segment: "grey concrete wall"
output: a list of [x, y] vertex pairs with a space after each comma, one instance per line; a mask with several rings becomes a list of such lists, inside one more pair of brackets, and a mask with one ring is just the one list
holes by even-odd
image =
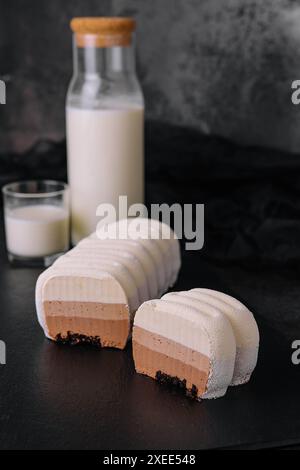
[[0, 75], [7, 77], [7, 105], [0, 107], [0, 153], [12, 149], [20, 151], [41, 138], [60, 139], [64, 137], [64, 98], [72, 67], [71, 36], [68, 25], [69, 19], [76, 15], [134, 15], [138, 22], [138, 70], [146, 98], [147, 117], [187, 125], [250, 145], [265, 145], [300, 152], [300, 107], [291, 105], [291, 81], [300, 77], [300, 0], [72, 0], [0, 0]]
[[7, 83], [6, 92], [7, 104], [0, 108], [0, 154], [11, 149], [20, 152], [34, 144], [39, 139], [61, 140], [65, 134], [64, 108], [66, 91], [72, 72], [72, 47], [69, 23], [71, 17], [90, 14], [103, 15], [110, 9], [110, 0], [50, 0], [0, 0], [0, 79], [2, 75]]

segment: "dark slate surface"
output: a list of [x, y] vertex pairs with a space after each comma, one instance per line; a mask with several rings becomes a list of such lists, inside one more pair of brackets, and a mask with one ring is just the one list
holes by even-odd
[[[221, 139], [204, 137], [193, 131], [152, 122], [147, 124], [147, 202], [205, 202], [205, 246], [201, 252], [183, 252], [183, 266], [175, 290], [203, 286], [222, 290], [244, 301], [254, 312], [261, 331], [261, 346], [258, 366], [250, 383], [241, 387], [230, 389], [224, 398], [199, 404], [181, 397], [177, 392], [164, 389], [151, 380], [134, 374], [129, 343], [125, 352], [108, 350], [98, 351], [86, 348], [72, 349], [54, 344], [45, 339], [35, 317], [34, 288], [39, 269], [11, 268], [5, 258], [2, 233], [0, 248], [0, 336], [7, 344], [7, 366], [0, 366], [0, 448], [176, 448], [256, 447], [300, 444], [300, 383], [299, 378], [300, 368], [291, 364], [291, 341], [300, 338], [299, 311], [299, 249], [297, 244], [299, 227], [298, 179], [299, 161], [296, 156], [257, 149], [243, 149]], [[65, 144], [38, 143], [27, 155], [18, 156], [10, 155], [0, 159], [1, 183], [21, 177], [65, 178]]]
[[[45, 339], [36, 319], [34, 300], [34, 289], [39, 270], [11, 268], [6, 262], [1, 238], [0, 304], [1, 308], [0, 338], [7, 342], [7, 364], [0, 367], [0, 449], [201, 449], [231, 447], [266, 447], [300, 444], [300, 368], [290, 364], [290, 345], [265, 325], [260, 316], [267, 312], [266, 302], [258, 301], [256, 289], [252, 287], [251, 304], [256, 307], [255, 311], [261, 334], [261, 346], [258, 365], [250, 383], [240, 387], [230, 388], [225, 398], [199, 403], [190, 401], [173, 390], [166, 389], [150, 379], [134, 374], [130, 343], [124, 352], [115, 350], [97, 350], [81, 347], [60, 346]], [[176, 289], [182, 289], [202, 285], [225, 290], [243, 298], [241, 285], [249, 282], [246, 270], [227, 287], [231, 271], [200, 260], [197, 264], [193, 254], [184, 255], [182, 271]]]

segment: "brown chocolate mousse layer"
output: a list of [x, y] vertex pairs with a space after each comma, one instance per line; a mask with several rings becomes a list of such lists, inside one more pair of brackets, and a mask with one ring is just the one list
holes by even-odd
[[[70, 334], [84, 337], [94, 338], [98, 338], [102, 347], [114, 347], [122, 349], [125, 347], [128, 338], [130, 327], [130, 319], [127, 305], [120, 304], [105, 304], [93, 302], [52, 301], [45, 301], [43, 303], [49, 336], [54, 339], [67, 340]], [[95, 314], [99, 314], [99, 318], [95, 318]], [[114, 319], [111, 319], [112, 315]]]
[[206, 387], [210, 369], [210, 362], [208, 357], [200, 353], [169, 339], [157, 334], [152, 333], [139, 327], [135, 326], [133, 332], [133, 353], [136, 371], [157, 379], [157, 371], [171, 377], [175, 377], [179, 380], [184, 382], [187, 390], [197, 390], [197, 396], [201, 397], [206, 390]]

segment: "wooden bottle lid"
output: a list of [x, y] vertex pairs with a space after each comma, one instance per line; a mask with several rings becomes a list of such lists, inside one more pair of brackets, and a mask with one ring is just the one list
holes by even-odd
[[132, 38], [132, 34], [136, 27], [136, 23], [133, 18], [117, 17], [80, 17], [71, 19], [70, 26], [76, 37], [76, 43], [78, 47], [85, 47], [87, 46], [98, 47], [127, 46], [131, 44]]

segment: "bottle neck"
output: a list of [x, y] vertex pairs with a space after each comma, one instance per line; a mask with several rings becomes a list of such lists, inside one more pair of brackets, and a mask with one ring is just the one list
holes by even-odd
[[74, 67], [74, 75], [92, 76], [96, 76], [104, 78], [115, 77], [124, 75], [129, 76], [135, 74], [135, 69], [134, 46], [133, 42], [127, 46], [99, 47], [93, 46], [79, 47], [74, 38], [73, 43]]

